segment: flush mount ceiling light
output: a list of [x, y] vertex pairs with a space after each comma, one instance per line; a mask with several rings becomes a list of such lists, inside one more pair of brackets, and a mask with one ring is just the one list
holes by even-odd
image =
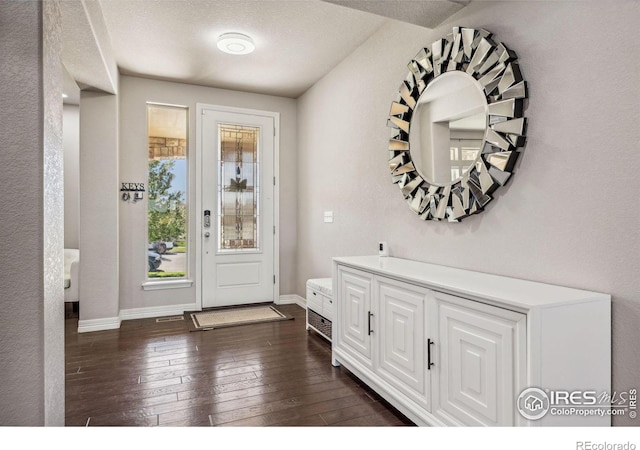
[[248, 54], [254, 51], [255, 46], [251, 37], [238, 33], [227, 33], [218, 37], [217, 41], [217, 45], [220, 50], [226, 53], [234, 55], [241, 55]]

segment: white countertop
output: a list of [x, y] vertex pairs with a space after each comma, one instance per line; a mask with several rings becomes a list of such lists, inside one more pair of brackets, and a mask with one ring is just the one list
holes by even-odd
[[483, 299], [500, 306], [526, 310], [543, 307], [550, 307], [574, 303], [594, 301], [610, 302], [611, 296], [606, 294], [530, 281], [453, 268], [393, 257], [366, 256], [356, 257], [337, 257], [333, 259], [335, 263], [341, 264], [420, 285], [439, 291], [468, 298]]

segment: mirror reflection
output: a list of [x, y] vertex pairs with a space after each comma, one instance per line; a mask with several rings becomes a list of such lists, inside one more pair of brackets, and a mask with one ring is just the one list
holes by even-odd
[[459, 71], [442, 73], [430, 83], [420, 97], [414, 110], [410, 127], [409, 140], [411, 157], [416, 168], [423, 178], [432, 184], [444, 186], [451, 184], [461, 178], [475, 163], [480, 155], [487, 123], [487, 102], [481, 84], [467, 73]]

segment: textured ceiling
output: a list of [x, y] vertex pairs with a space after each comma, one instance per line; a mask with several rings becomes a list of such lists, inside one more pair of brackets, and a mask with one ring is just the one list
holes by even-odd
[[78, 85], [83, 88], [90, 87], [114, 94], [117, 89], [117, 64], [112, 52], [108, 31], [106, 27], [100, 5], [96, 0], [66, 0], [60, 2], [62, 25], [62, 57], [63, 63]]
[[323, 1], [383, 16], [428, 28], [434, 28], [460, 9], [471, 0], [452, 0], [448, 1], [444, 0], [323, 0]]
[[[425, 16], [431, 26], [459, 9], [461, 5], [446, 1], [371, 1], [388, 5], [378, 5], [373, 13], [318, 0], [99, 0], [111, 39], [111, 44], [119, 69], [122, 74], [237, 90], [297, 98], [352, 52], [392, 17], [403, 20], [401, 16]], [[235, 56], [224, 54], [217, 50], [215, 42], [218, 36], [227, 32], [237, 32], [251, 35], [256, 44], [256, 51], [251, 55]]]
[[[197, 0], [184, 1], [122, 0], [101, 0], [101, 4], [116, 60], [121, 73], [159, 79], [296, 98], [300, 95], [368, 38], [388, 19], [316, 0], [294, 1], [275, 1]], [[221, 53], [216, 46], [216, 37], [226, 32], [237, 32], [251, 35], [256, 45], [256, 51], [250, 55], [236, 56]]]

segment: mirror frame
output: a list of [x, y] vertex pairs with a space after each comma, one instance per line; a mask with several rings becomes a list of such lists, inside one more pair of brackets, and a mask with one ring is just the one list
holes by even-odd
[[[389, 165], [393, 182], [398, 185], [411, 210], [424, 220], [445, 220], [457, 222], [468, 216], [481, 212], [492, 199], [491, 194], [509, 181], [521, 148], [525, 145], [527, 120], [524, 116], [525, 102], [527, 98], [527, 85], [522, 76], [515, 52], [493, 39], [493, 34], [483, 29], [453, 27], [453, 32], [444, 39], [437, 40], [428, 48], [422, 48], [407, 65], [409, 71], [391, 105], [387, 126], [392, 130], [388, 149], [390, 153]], [[484, 90], [488, 106], [488, 120], [481, 148], [481, 154], [474, 165], [459, 179], [447, 185], [433, 184], [419, 174], [411, 157], [409, 141], [411, 120], [415, 106], [428, 85], [441, 74], [455, 70], [465, 72], [478, 81]]]

